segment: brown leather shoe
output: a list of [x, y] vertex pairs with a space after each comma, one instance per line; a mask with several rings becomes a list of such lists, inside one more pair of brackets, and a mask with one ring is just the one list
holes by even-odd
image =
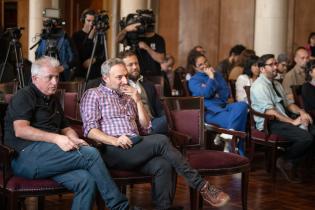
[[202, 188], [200, 191], [201, 194], [204, 200], [208, 202], [211, 205], [215, 207], [220, 207], [225, 205], [230, 199], [229, 195], [225, 193], [221, 190], [212, 185], [210, 185], [207, 181], [206, 183]]

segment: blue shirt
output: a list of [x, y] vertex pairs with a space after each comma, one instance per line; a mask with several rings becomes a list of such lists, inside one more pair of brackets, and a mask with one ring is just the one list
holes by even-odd
[[209, 111], [213, 112], [213, 114], [220, 112], [224, 110], [227, 104], [227, 100], [230, 94], [228, 86], [223, 77], [221, 73], [217, 72], [216, 71], [213, 79], [212, 79], [206, 74], [202, 72], [198, 72], [193, 75], [189, 81], [189, 88], [193, 96], [202, 96], [204, 97], [205, 107], [207, 111]]
[[[278, 92], [281, 96], [282, 97], [279, 97], [273, 87], [272, 83], [264, 74], [260, 74], [260, 75], [256, 81], [252, 84], [250, 91], [250, 95], [252, 104], [252, 108], [256, 111], [261, 113], [265, 113], [266, 110], [270, 109], [274, 109], [280, 113], [286, 116], [287, 116], [285, 109], [289, 104], [285, 96], [284, 90], [282, 86], [278, 81], [274, 80], [273, 82]], [[254, 119], [256, 123], [256, 128], [259, 130], [263, 130], [263, 128], [264, 118], [258, 117], [254, 117]]]

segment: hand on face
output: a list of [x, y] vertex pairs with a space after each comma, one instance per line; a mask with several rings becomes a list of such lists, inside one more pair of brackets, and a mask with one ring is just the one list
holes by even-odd
[[214, 78], [215, 70], [213, 67], [206, 67], [205, 69], [204, 67], [204, 71], [209, 77], [209, 78], [213, 79]]
[[132, 98], [136, 103], [140, 101], [141, 101], [141, 99], [140, 95], [137, 90], [137, 89], [132, 87], [128, 85], [124, 85], [120, 87], [122, 88], [120, 89], [122, 93], [124, 93], [132, 97]]

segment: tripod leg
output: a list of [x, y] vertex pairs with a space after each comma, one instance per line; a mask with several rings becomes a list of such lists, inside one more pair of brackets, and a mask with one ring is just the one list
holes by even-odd
[[93, 60], [95, 53], [96, 48], [98, 40], [98, 34], [96, 34], [94, 38], [94, 43], [92, 53], [91, 55], [89, 64], [85, 79], [84, 85], [82, 89], [84, 91], [82, 92], [83, 94], [86, 89], [87, 85], [87, 84], [89, 77], [92, 65]]
[[8, 58], [11, 48], [11, 43], [10, 43], [7, 51], [5, 60], [2, 67], [0, 74], [0, 83], [2, 80], [3, 75], [7, 62]]
[[22, 62], [20, 61], [21, 57], [20, 59], [21, 53], [21, 47], [19, 43], [16, 43], [16, 45], [14, 47], [15, 56], [16, 60], [16, 66], [17, 74], [20, 86], [20, 88], [23, 88], [24, 86], [24, 80], [23, 73], [22, 69], [23, 61]]

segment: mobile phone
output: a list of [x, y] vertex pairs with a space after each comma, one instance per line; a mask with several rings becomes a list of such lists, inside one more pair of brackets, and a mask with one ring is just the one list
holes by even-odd
[[134, 145], [142, 141], [143, 139], [143, 137], [141, 136], [136, 135], [138, 136], [128, 136], [128, 138], [132, 141], [133, 145]]

